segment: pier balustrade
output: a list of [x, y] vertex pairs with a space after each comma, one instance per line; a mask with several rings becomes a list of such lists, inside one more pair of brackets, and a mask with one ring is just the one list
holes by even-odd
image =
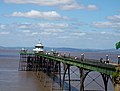
[[[79, 84], [79, 90], [76, 90], [77, 91], [84, 91], [86, 86], [90, 84], [90, 83], [85, 86], [85, 80], [88, 76], [90, 77], [91, 77], [92, 81], [94, 81], [103, 89], [106, 91], [107, 91], [108, 83], [109, 78], [112, 82], [115, 88], [116, 89], [116, 86], [118, 89], [118, 84], [120, 84], [120, 66], [118, 65], [114, 65], [107, 63], [100, 62], [103, 60], [89, 59], [85, 59], [84, 54], [81, 54], [81, 57], [71, 57], [70, 54], [68, 56], [59, 54], [52, 54], [52, 55], [44, 53], [20, 52], [20, 59], [19, 66], [19, 70], [26, 71], [34, 71], [37, 75], [42, 81], [42, 78], [45, 78], [44, 83], [47, 84], [47, 82], [50, 78], [52, 79], [51, 81], [53, 82], [51, 87], [52, 89], [50, 90], [55, 90], [53, 83], [58, 83], [57, 84], [59, 85], [59, 90], [67, 90], [72, 91], [73, 89], [73, 88], [75, 89], [75, 87], [73, 87], [71, 83], [74, 82], [80, 82], [76, 85], [78, 86]], [[99, 72], [100, 74], [98, 77], [94, 78], [93, 79], [90, 75], [88, 74], [94, 71]], [[95, 80], [100, 76], [101, 76], [104, 84], [104, 86], [102, 86], [95, 81]], [[73, 79], [71, 74], [79, 75], [78, 76], [79, 80], [77, 79]], [[106, 61], [108, 61], [108, 55], [106, 58]], [[44, 76], [41, 74], [46, 74], [47, 76], [44, 75]], [[73, 72], [73, 69], [75, 70]], [[79, 69], [77, 70], [74, 69]], [[73, 68], [71, 67], [75, 67]], [[44, 86], [46, 86], [45, 84]], [[67, 84], [67, 88], [66, 86]], [[41, 73], [42, 72], [44, 73]]]

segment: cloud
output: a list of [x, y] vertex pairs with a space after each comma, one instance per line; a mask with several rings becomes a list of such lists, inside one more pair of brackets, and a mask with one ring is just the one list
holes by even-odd
[[53, 6], [57, 5], [70, 3], [74, 1], [75, 0], [3, 0], [7, 3], [11, 3], [22, 4], [29, 4], [27, 3], [31, 4], [35, 4], [43, 6]]
[[95, 5], [88, 5], [86, 8], [86, 9], [91, 10], [97, 10], [99, 8]]
[[112, 29], [110, 28], [117, 30], [115, 29], [119, 29], [120, 31], [120, 23], [119, 22], [115, 22], [108, 21], [104, 22], [93, 22], [92, 26], [96, 28], [105, 28]]
[[20, 4], [36, 4], [42, 6], [56, 6], [63, 10], [72, 10], [76, 9], [81, 10], [96, 10], [97, 8], [97, 6], [95, 5], [88, 5], [86, 6], [82, 4], [77, 3], [77, 1], [75, 0], [3, 0], [7, 3], [11, 3]]
[[6, 35], [10, 34], [10, 32], [0, 32], [0, 35]]
[[114, 15], [112, 16], [108, 16], [107, 19], [108, 19], [115, 22], [120, 22], [120, 15]]
[[66, 23], [58, 23], [60, 24], [54, 23], [39, 23], [36, 25], [42, 28], [68, 28], [70, 26]]
[[54, 33], [60, 33], [64, 32], [64, 30], [58, 29], [46, 29], [45, 32]]
[[65, 10], [70, 10], [78, 9], [82, 9], [86, 8], [82, 5], [80, 5], [76, 3], [72, 3], [68, 4], [62, 5], [61, 4], [60, 9]]
[[7, 27], [3, 24], [0, 24], [0, 29], [5, 29]]
[[101, 28], [114, 29], [118, 31], [120, 30], [120, 15], [112, 15], [114, 16], [109, 16], [107, 17], [107, 21], [99, 22], [94, 22], [92, 23], [93, 27], [97, 28]]
[[30, 33], [32, 31], [28, 30], [24, 30], [21, 32], [26, 33]]
[[28, 26], [32, 24], [20, 24], [17, 26], [21, 29], [26, 29], [30, 27], [31, 26]]
[[29, 35], [33, 36], [36, 35], [34, 36], [39, 35], [44, 37], [49, 36], [53, 36], [55, 34], [50, 32], [44, 31], [40, 31], [42, 32], [33, 32]]
[[86, 33], [80, 32], [73, 32], [75, 33], [71, 33], [71, 35], [79, 37], [86, 35]]
[[3, 30], [1, 29], [7, 30], [11, 29], [9, 30], [16, 30], [14, 29], [19, 30], [26, 30], [24, 31], [33, 30], [43, 30], [48, 29], [46, 30], [50, 29], [55, 31], [56, 30], [62, 31], [60, 30], [64, 29], [63, 30], [70, 27], [70, 25], [66, 23], [55, 23], [48, 22], [44, 23], [19, 23], [5, 24], [0, 24], [0, 29]]
[[102, 34], [106, 34], [106, 32], [102, 31], [104, 32], [99, 32]]
[[53, 35], [49, 32], [43, 31], [38, 34], [45, 36], [43, 35]]
[[63, 39], [70, 39], [72, 37], [65, 35], [67, 36], [63, 35], [65, 36], [59, 36], [56, 38]]
[[64, 31], [60, 29], [45, 29], [42, 31], [33, 32], [29, 35], [35, 36], [33, 35], [40, 35], [45, 37], [46, 35], [49, 36], [55, 36], [59, 34], [60, 33], [64, 33]]
[[65, 10], [76, 10], [74, 9], [81, 10], [97, 10], [98, 9], [96, 5], [88, 5], [88, 6], [77, 4], [79, 3], [71, 3], [69, 4], [62, 5], [61, 4], [60, 9]]
[[28, 12], [13, 12], [10, 16], [16, 17], [20, 17], [33, 18], [44, 19], [53, 20], [66, 19], [68, 18], [64, 16], [65, 17], [63, 17], [55, 11], [41, 12], [42, 11], [32, 10]]
[[38, 32], [35, 32], [31, 33], [31, 35], [38, 35], [40, 33]]
[[[14, 36], [23, 36], [24, 34], [24, 37], [27, 36], [25, 37], [29, 36], [27, 37], [33, 36], [31, 37], [42, 36], [43, 38], [50, 37], [58, 38], [62, 39], [62, 36], [64, 40], [66, 38], [70, 37], [69, 38], [73, 37], [74, 38], [78, 38], [85, 35], [86, 34], [78, 31], [80, 30], [73, 31], [73, 28], [71, 28], [75, 26], [71, 26], [71, 22], [70, 24], [68, 23], [63, 23], [65, 22], [59, 23], [43, 22], [39, 23], [20, 23], [4, 24], [0, 24], [5, 27], [4, 31], [10, 31], [12, 36], [16, 35]], [[66, 36], [68, 37], [63, 37]]]
[[39, 23], [25, 24], [18, 24], [14, 25], [16, 26], [20, 29], [31, 29], [29, 30], [34, 29], [40, 29], [38, 30], [43, 29], [41, 30], [48, 29], [65, 29], [69, 27], [70, 25], [66, 23], [51, 23], [45, 22], [47, 23]]
[[93, 22], [93, 26], [97, 28], [111, 28], [112, 27], [112, 23], [107, 21], [108, 22]]

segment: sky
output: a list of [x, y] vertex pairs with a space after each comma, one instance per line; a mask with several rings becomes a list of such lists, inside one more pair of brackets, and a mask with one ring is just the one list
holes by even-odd
[[42, 42], [44, 46], [51, 47], [64, 47], [84, 49], [108, 49], [115, 48], [115, 43], [119, 41], [120, 41], [120, 0], [0, 0], [0, 46], [13, 47], [33, 47], [38, 41], [39, 40]]

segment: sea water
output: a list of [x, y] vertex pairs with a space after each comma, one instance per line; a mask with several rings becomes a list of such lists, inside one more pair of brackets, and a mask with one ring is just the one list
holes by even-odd
[[45, 91], [43, 90], [42, 90], [40, 86], [39, 81], [36, 77], [32, 72], [18, 71], [19, 59], [19, 51], [15, 50], [0, 50], [0, 91]]

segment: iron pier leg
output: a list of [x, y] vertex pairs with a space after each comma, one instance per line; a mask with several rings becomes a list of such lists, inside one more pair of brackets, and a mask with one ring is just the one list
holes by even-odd
[[80, 72], [80, 91], [84, 91], [84, 71], [81, 67]]
[[63, 91], [64, 87], [65, 75], [67, 71], [67, 69], [66, 64], [62, 64], [64, 65], [64, 70], [63, 79], [62, 88]]
[[62, 86], [61, 83], [61, 62], [59, 62], [59, 71], [60, 83], [60, 88]]
[[[80, 91], [84, 91], [84, 75], [85, 77], [84, 73], [84, 69], [82, 68], [80, 68]], [[85, 53], [81, 54], [81, 61], [84, 61], [84, 54]]]
[[[68, 77], [69, 81], [69, 91], [71, 91], [71, 87], [70, 80], [70, 65], [66, 64], [64, 66], [64, 72], [63, 79], [62, 90], [64, 89], [65, 76], [68, 69], [68, 75], [69, 79]], [[67, 66], [67, 67], [66, 68], [66, 66]]]
[[107, 88], [109, 77], [111, 77], [105, 74], [103, 74], [101, 73], [104, 83], [105, 91], [107, 91]]
[[70, 80], [70, 65], [68, 65], [68, 71], [69, 83], [69, 91], [71, 91], [71, 87]]

